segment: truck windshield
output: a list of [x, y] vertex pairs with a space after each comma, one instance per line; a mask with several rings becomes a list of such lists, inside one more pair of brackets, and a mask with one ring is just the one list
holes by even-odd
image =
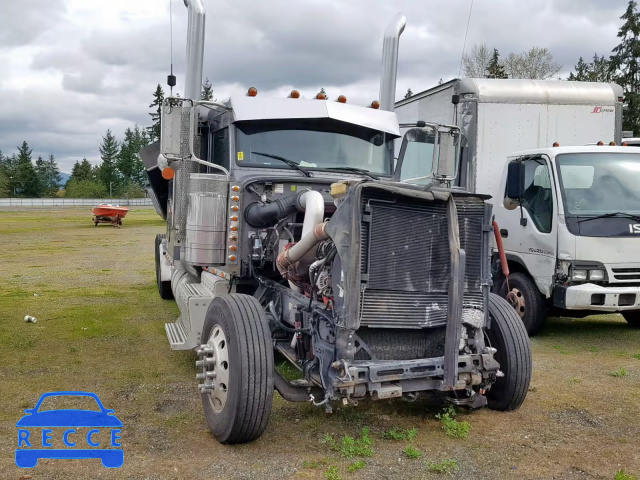
[[640, 214], [640, 154], [626, 153], [586, 153], [562, 154], [557, 156], [557, 162], [565, 206], [566, 215], [597, 216], [609, 213], [617, 213]]
[[243, 122], [236, 122], [237, 131], [236, 144], [238, 166], [273, 168], [292, 168], [282, 161], [263, 155], [268, 154], [285, 158], [296, 163], [305, 170], [328, 170], [344, 167], [365, 170], [374, 174], [390, 176], [392, 172], [393, 150], [393, 141], [396, 136], [375, 130], [329, 119], [297, 119], [293, 120], [274, 120]]

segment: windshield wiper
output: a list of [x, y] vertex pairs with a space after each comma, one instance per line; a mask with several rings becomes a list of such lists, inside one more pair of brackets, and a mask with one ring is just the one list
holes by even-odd
[[591, 220], [612, 217], [624, 217], [633, 219], [640, 222], [640, 215], [636, 215], [623, 212], [611, 212], [613, 213], [608, 213], [595, 216], [581, 219], [576, 222], [580, 223]]
[[375, 175], [370, 173], [368, 170], [355, 167], [327, 167], [329, 168], [325, 168], [325, 170], [337, 170], [348, 171], [365, 175], [375, 180], [379, 180], [379, 177]]
[[262, 152], [258, 152], [254, 151], [253, 154], [255, 154], [278, 160], [286, 164], [292, 168], [301, 171], [305, 176], [310, 177], [312, 176], [310, 172], [300, 167], [299, 163], [281, 156], [276, 155]]

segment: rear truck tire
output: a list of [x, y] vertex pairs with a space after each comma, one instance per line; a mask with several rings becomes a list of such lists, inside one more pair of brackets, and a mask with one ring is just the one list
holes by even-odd
[[171, 289], [171, 281], [162, 281], [161, 279], [160, 256], [159, 249], [161, 242], [165, 239], [166, 235], [162, 234], [157, 234], [155, 240], [155, 260], [156, 278], [159, 294], [161, 298], [169, 300], [174, 298], [173, 293]]
[[625, 311], [621, 312], [623, 316], [629, 325], [634, 328], [640, 328], [640, 310], [633, 310], [629, 311]]
[[506, 278], [502, 285], [501, 292], [501, 296], [509, 302], [523, 323], [529, 336], [535, 336], [541, 329], [546, 318], [546, 302], [533, 281], [527, 274], [520, 272], [516, 272], [508, 276], [508, 287]]
[[274, 387], [274, 358], [269, 327], [264, 311], [258, 300], [251, 296], [242, 294], [231, 294], [213, 299], [208, 309], [202, 332], [202, 344], [198, 351], [201, 383], [200, 387], [202, 403], [207, 424], [216, 439], [222, 444], [235, 444], [252, 442], [262, 435], [267, 425], [272, 407]]
[[529, 388], [532, 372], [532, 361], [530, 344], [526, 329], [520, 318], [510, 304], [503, 298], [495, 294], [489, 293], [489, 304], [490, 328], [484, 330], [491, 346], [496, 349], [495, 358], [500, 363], [500, 370], [505, 376], [499, 377], [487, 392], [488, 407], [494, 410], [505, 411], [511, 411], [519, 408], [524, 401]]

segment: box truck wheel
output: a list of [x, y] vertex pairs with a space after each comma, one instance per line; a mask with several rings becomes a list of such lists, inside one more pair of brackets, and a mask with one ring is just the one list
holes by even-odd
[[636, 310], [632, 310], [634, 311], [625, 311], [621, 313], [629, 325], [635, 328], [640, 328], [640, 311]]
[[530, 345], [528, 335], [523, 323], [508, 302], [498, 295], [489, 293], [489, 304], [490, 328], [485, 329], [485, 334], [491, 346], [497, 349], [495, 357], [499, 364], [504, 376], [498, 378], [486, 394], [489, 408], [502, 411], [509, 411], [517, 409], [523, 402], [528, 392], [532, 371], [532, 365]]
[[173, 294], [171, 288], [171, 281], [161, 281], [160, 254], [160, 245], [166, 236], [163, 234], [157, 234], [155, 240], [155, 259], [156, 277], [158, 288], [159, 294], [162, 299], [173, 299]]
[[507, 300], [513, 307], [523, 322], [529, 336], [535, 336], [540, 330], [546, 317], [546, 303], [532, 279], [527, 274], [520, 272], [516, 272], [509, 275], [507, 287], [507, 281], [504, 282], [501, 291], [501, 296]]
[[274, 387], [273, 372], [273, 350], [268, 322], [259, 301], [250, 295], [232, 294], [215, 298], [211, 303], [206, 314], [202, 335], [203, 343], [198, 351], [200, 365], [205, 369], [200, 378], [204, 377], [200, 389], [205, 418], [212, 433], [219, 442], [227, 444], [247, 443], [259, 438], [265, 430], [271, 411]]

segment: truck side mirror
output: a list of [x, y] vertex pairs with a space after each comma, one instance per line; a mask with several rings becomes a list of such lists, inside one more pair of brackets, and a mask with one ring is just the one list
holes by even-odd
[[515, 160], [508, 164], [506, 192], [506, 197], [512, 200], [520, 200], [523, 195], [523, 173], [522, 162]]
[[[193, 154], [192, 147], [194, 135], [184, 135], [193, 131], [193, 103], [189, 100], [179, 98], [169, 97], [164, 100], [162, 107], [161, 115], [160, 153], [167, 159], [171, 161], [181, 160], [189, 157]], [[184, 141], [185, 136], [190, 140]]]

